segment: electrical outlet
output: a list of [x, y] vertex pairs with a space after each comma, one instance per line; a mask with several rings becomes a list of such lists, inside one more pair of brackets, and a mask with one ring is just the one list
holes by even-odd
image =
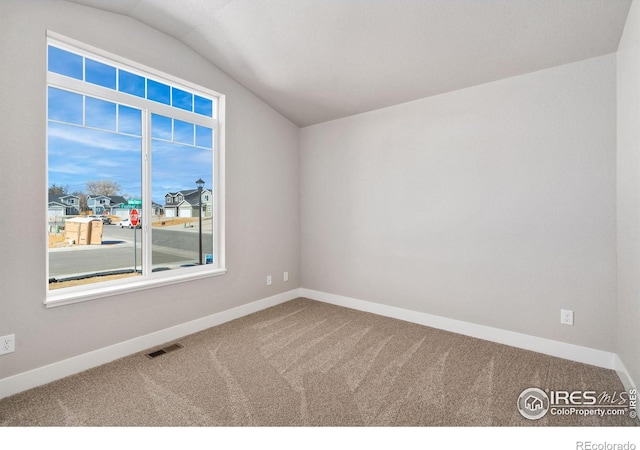
[[574, 323], [574, 314], [572, 310], [561, 310], [561, 316], [560, 321], [561, 319], [561, 324], [570, 325], [572, 326]]
[[0, 355], [14, 352], [15, 350], [15, 335], [14, 334], [0, 337]]
[[272, 285], [272, 277], [270, 274], [268, 277], [267, 275], [266, 284], [268, 285]]
[[283, 279], [284, 282], [287, 282], [289, 280], [289, 276], [288, 272], [284, 272]]

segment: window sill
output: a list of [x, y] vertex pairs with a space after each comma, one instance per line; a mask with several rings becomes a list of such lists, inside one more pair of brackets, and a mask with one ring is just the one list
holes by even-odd
[[97, 287], [80, 291], [55, 293], [50, 292], [44, 303], [47, 308], [62, 306], [87, 301], [129, 293], [158, 287], [181, 283], [194, 280], [222, 275], [226, 273], [226, 268], [193, 272], [169, 276], [165, 276], [158, 278], [146, 279], [114, 285]]

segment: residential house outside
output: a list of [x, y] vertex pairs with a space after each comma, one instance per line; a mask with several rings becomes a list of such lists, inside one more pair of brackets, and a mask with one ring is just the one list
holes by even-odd
[[87, 205], [88, 209], [92, 210], [94, 214], [99, 215], [103, 214], [114, 215], [120, 217], [127, 217], [131, 208], [129, 207], [125, 198], [121, 196], [114, 196], [98, 195], [94, 196], [90, 195], [87, 198]]
[[[165, 195], [165, 201], [164, 210], [166, 218], [177, 217], [198, 217], [199, 193], [197, 189], [174, 192], [170, 192]], [[208, 189], [203, 189], [202, 194], [202, 217], [212, 217], [212, 205], [213, 199], [212, 192]]]
[[152, 201], [152, 215], [160, 217], [160, 216], [164, 216], [165, 211], [164, 207], [165, 206]]
[[49, 194], [48, 201], [48, 212], [49, 222], [61, 222], [66, 217], [79, 215], [80, 211], [80, 198], [75, 195], [67, 195]]

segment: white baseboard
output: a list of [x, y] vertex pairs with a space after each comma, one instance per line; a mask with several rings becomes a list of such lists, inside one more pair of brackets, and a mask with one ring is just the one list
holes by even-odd
[[142, 336], [57, 362], [9, 377], [0, 380], [0, 399], [83, 371], [150, 348], [212, 327], [285, 302], [300, 297], [300, 288], [262, 299], [234, 308]]
[[616, 370], [616, 359], [620, 360], [617, 355], [613, 353], [519, 333], [458, 320], [447, 318], [353, 298], [302, 288], [299, 293], [302, 297], [402, 320], [485, 340], [528, 350], [569, 360], [614, 370]]
[[614, 369], [617, 373], [627, 392], [631, 391], [633, 389], [637, 390], [637, 386], [632, 378], [623, 362], [617, 354], [615, 357], [615, 365]]
[[627, 390], [637, 388], [618, 354], [486, 326], [348, 297], [302, 288], [298, 288], [237, 307], [93, 351], [9, 377], [0, 380], [0, 399], [65, 377], [168, 342], [288, 301], [301, 297], [432, 327], [485, 340], [541, 353], [569, 360], [615, 370]]

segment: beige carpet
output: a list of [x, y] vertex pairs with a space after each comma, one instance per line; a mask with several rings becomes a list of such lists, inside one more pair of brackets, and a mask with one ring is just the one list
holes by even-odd
[[577, 363], [396, 320], [305, 299], [297, 299], [181, 339], [182, 349], [151, 359], [142, 353], [0, 400], [0, 425], [7, 426], [543, 426], [634, 426], [637, 421], [624, 417], [546, 416], [536, 421], [525, 419], [516, 408], [517, 398], [524, 389], [531, 387], [553, 390], [588, 390], [620, 393], [624, 389], [614, 371]]

